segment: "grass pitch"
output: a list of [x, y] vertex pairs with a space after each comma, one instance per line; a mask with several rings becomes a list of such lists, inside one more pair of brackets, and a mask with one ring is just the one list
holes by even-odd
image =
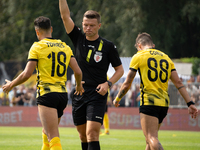
[[[40, 127], [0, 127], [0, 150], [40, 150], [42, 143], [42, 134], [41, 136], [42, 128]], [[100, 136], [100, 140], [101, 150], [145, 150], [145, 139], [142, 130], [119, 130], [111, 129], [109, 135]], [[160, 130], [159, 133], [159, 139], [165, 150], [200, 150], [200, 132], [173, 131]], [[61, 142], [63, 150], [81, 150], [80, 142], [78, 134], [75, 128], [69, 128], [59, 127]]]

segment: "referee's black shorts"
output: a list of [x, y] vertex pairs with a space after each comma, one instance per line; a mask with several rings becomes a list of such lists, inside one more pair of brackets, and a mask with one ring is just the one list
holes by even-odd
[[76, 126], [84, 124], [88, 121], [87, 120], [91, 121], [95, 121], [100, 123], [103, 124], [103, 119], [105, 111], [107, 100], [108, 93], [103, 96], [96, 92], [96, 89], [92, 87], [84, 87], [85, 92], [84, 92], [82, 96], [73, 95], [72, 100], [72, 112], [74, 124]]
[[68, 96], [67, 92], [63, 93], [53, 92], [52, 93], [48, 93], [38, 97], [37, 100], [37, 104], [53, 108], [57, 109], [58, 117], [59, 119], [63, 114], [63, 112], [67, 105], [68, 100]]
[[142, 107], [141, 105], [139, 109], [140, 113], [142, 113], [148, 115], [153, 116], [157, 118], [158, 118], [159, 122], [159, 124], [162, 123], [163, 120], [166, 116], [168, 111], [168, 107], [155, 106], [149, 105], [142, 105]]

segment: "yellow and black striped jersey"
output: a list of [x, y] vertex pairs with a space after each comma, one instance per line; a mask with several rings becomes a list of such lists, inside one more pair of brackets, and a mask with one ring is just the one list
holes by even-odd
[[48, 38], [46, 38], [38, 42], [35, 42], [30, 49], [28, 57], [28, 61], [37, 61], [37, 69], [36, 67], [37, 73], [37, 97], [52, 92], [67, 92], [65, 85], [65, 84], [67, 80], [67, 70], [70, 60], [73, 55], [73, 53], [70, 47], [60, 40]]
[[132, 58], [130, 64], [130, 69], [132, 69], [139, 72], [141, 80], [140, 87], [141, 94], [140, 105], [151, 105], [167, 107], [169, 106], [168, 86], [168, 82], [170, 78], [171, 74], [171, 71], [175, 70], [175, 68], [174, 64], [170, 58], [164, 53], [158, 50], [154, 49], [145, 49], [147, 50], [142, 50], [137, 52]]

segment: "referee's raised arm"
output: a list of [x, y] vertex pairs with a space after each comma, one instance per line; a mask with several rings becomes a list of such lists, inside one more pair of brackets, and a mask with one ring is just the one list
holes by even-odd
[[71, 31], [72, 31], [74, 27], [74, 23], [71, 17], [70, 16], [70, 11], [66, 0], [59, 0], [59, 7], [61, 16], [65, 29], [68, 35]]

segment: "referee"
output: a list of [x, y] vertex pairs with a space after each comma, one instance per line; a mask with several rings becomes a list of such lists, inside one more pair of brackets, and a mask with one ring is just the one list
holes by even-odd
[[[99, 137], [100, 130], [103, 120], [106, 105], [107, 101], [108, 89], [116, 82], [120, 79], [124, 71], [122, 65], [116, 46], [111, 42], [99, 36], [98, 32], [101, 26], [101, 21], [99, 13], [95, 11], [90, 10], [85, 12], [83, 19], [82, 25], [83, 29], [83, 33], [74, 23], [70, 16], [70, 12], [66, 0], [59, 0], [59, 6], [62, 19], [67, 33], [74, 45], [75, 49], [75, 57], [83, 73], [83, 81], [85, 82], [83, 85], [85, 91], [82, 97], [78, 96], [74, 96], [72, 104], [73, 113], [73, 120], [79, 134], [80, 139], [82, 144], [82, 150], [100, 150]], [[107, 81], [107, 73], [110, 63], [115, 70], [114, 75]]]

